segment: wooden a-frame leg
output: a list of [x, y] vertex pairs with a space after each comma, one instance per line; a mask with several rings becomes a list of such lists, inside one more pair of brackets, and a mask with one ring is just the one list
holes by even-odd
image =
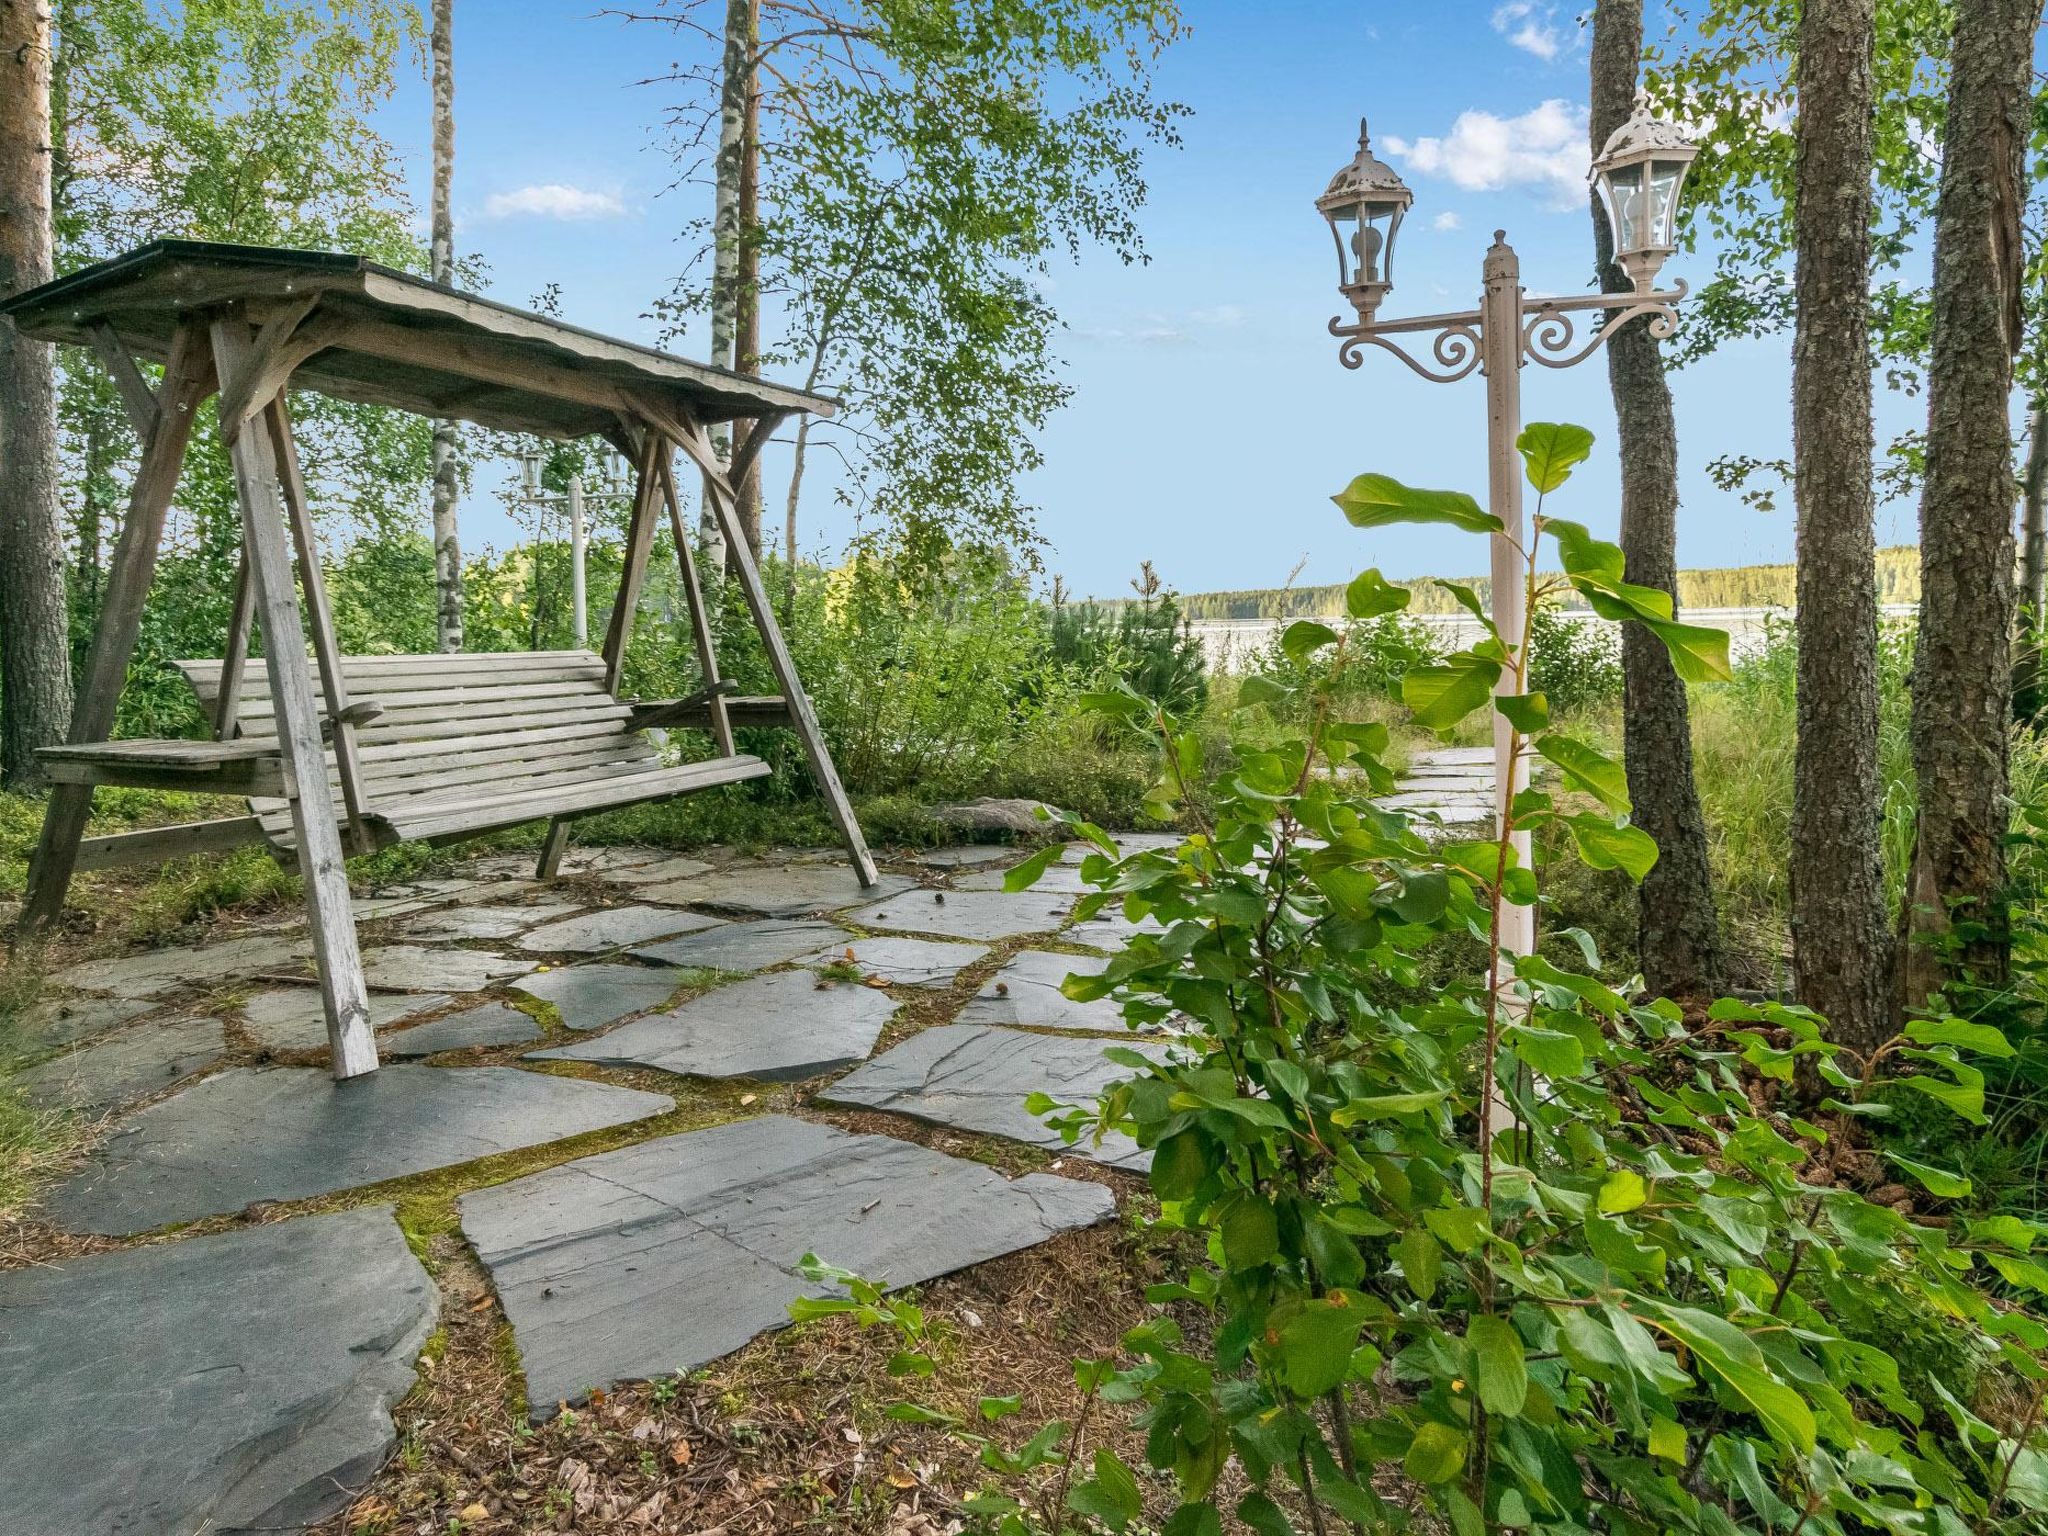
[[707, 494], [728, 545], [727, 555], [780, 687], [791, 720], [805, 749], [807, 760], [863, 887], [878, 884], [876, 867], [824, 739], [821, 728], [787, 648], [736, 514], [735, 497], [702, 426], [693, 423], [677, 442], [702, 470]]
[[[262, 630], [279, 747], [287, 777], [294, 834], [329, 1037], [333, 1075], [338, 1081], [375, 1071], [378, 1063], [337, 823], [320, 732], [320, 714], [306, 652], [289, 547], [280, 472], [270, 435], [258, 420], [222, 424], [228, 433], [258, 618]], [[211, 333], [217, 368], [223, 380], [243, 378], [258, 365], [246, 320], [235, 314], [213, 321]]]
[[[641, 438], [636, 459], [636, 482], [619, 585], [603, 646], [606, 691], [617, 696], [635, 614], [652, 547], [655, 526], [654, 507], [657, 491], [656, 459], [666, 456], [666, 447], [659, 435], [651, 432]], [[536, 880], [554, 879], [568, 844], [570, 820], [558, 816], [551, 820], [536, 867]]]
[[[76, 745], [106, 739], [113, 729], [119, 699], [157, 563], [165, 520], [177, 484], [196, 410], [208, 387], [213, 370], [203, 336], [183, 328], [173, 338], [156, 402], [155, 418], [145, 439], [124, 522], [113, 556], [99, 622], [67, 740]], [[28, 936], [47, 929], [61, 913], [89, 816], [92, 790], [90, 785], [60, 784], [52, 789], [32, 868], [19, 931]]]
[[718, 688], [721, 678], [715, 653], [714, 634], [697, 568], [695, 555], [683, 523], [671, 458], [665, 454], [660, 466], [661, 488], [677, 553], [680, 574], [700, 670], [700, 685], [707, 694], [707, 710], [711, 731], [721, 756], [734, 756], [735, 744], [725, 695]]

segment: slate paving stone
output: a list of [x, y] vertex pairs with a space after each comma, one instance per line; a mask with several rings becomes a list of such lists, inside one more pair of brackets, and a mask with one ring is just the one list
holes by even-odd
[[545, 925], [526, 933], [520, 947], [535, 953], [598, 953], [616, 950], [654, 939], [720, 926], [721, 919], [656, 906], [636, 905], [604, 909]]
[[[307, 1050], [327, 1048], [328, 1041], [322, 997], [317, 987], [280, 987], [253, 994], [242, 1003], [243, 1028], [258, 1044], [272, 1050]], [[373, 1029], [380, 1029], [412, 1015], [433, 1010], [454, 1001], [451, 996], [372, 993], [368, 996], [369, 1019]]]
[[825, 962], [851, 962], [865, 975], [893, 985], [940, 989], [950, 985], [960, 970], [987, 957], [992, 951], [984, 946], [922, 939], [886, 937], [862, 937], [821, 953], [817, 958]]
[[585, 903], [562, 902], [525, 905], [463, 905], [431, 912], [402, 924], [407, 938], [431, 940], [494, 940], [507, 938], [578, 911]]
[[396, 1440], [389, 1410], [414, 1382], [417, 1358], [438, 1321], [438, 1290], [407, 1246], [389, 1207], [379, 1205], [0, 1273], [0, 1528], [16, 1536], [187, 1536], [191, 1533], [298, 1529], [343, 1507], [384, 1462]]
[[1052, 932], [1062, 926], [1070, 913], [1073, 898], [1050, 892], [957, 891], [932, 893], [918, 889], [845, 912], [844, 919], [863, 927], [982, 941], [996, 941], [1027, 934]]
[[831, 1293], [794, 1272], [804, 1252], [894, 1286], [913, 1285], [1107, 1219], [1115, 1204], [1104, 1186], [1039, 1173], [1010, 1181], [993, 1169], [887, 1137], [855, 1134], [793, 1118], [763, 1116], [604, 1153], [460, 1198], [460, 1219], [512, 1321], [535, 1419], [598, 1388], [698, 1367], [789, 1321], [788, 1306], [799, 1297]]
[[146, 999], [107, 998], [82, 996], [53, 998], [32, 1006], [17, 1018], [0, 1047], [0, 1056], [21, 1056], [44, 1051], [101, 1035], [150, 1011], [157, 1005]]
[[[1152, 1154], [1118, 1133], [1095, 1145], [1085, 1136], [1071, 1147], [1023, 1106], [1030, 1093], [1043, 1092], [1064, 1103], [1087, 1102], [1108, 1084], [1131, 1076], [1130, 1069], [1108, 1061], [1101, 1053], [1110, 1042], [1094, 1038], [1034, 1034], [986, 1025], [953, 1024], [923, 1030], [829, 1086], [818, 1098], [821, 1103], [894, 1112], [959, 1130], [996, 1135], [1138, 1171], [1149, 1167]], [[1119, 1043], [1150, 1056], [1164, 1053], [1161, 1045], [1130, 1041]]]
[[[1056, 863], [1047, 867], [1035, 882], [1026, 888], [1029, 892], [1074, 895], [1082, 894], [1097, 888], [1083, 880], [1078, 863]], [[1004, 869], [984, 869], [956, 877], [952, 883], [955, 890], [982, 891], [1002, 891], [1008, 871]]]
[[919, 862], [941, 868], [970, 868], [996, 864], [1016, 863], [1028, 850], [1020, 846], [1005, 844], [965, 844], [923, 850], [916, 855]]
[[668, 968], [626, 964], [588, 964], [528, 974], [516, 984], [519, 991], [553, 1005], [566, 1028], [586, 1032], [665, 1003], [678, 987], [678, 978]]
[[1080, 1003], [1067, 999], [1059, 989], [1069, 974], [1098, 975], [1108, 964], [1106, 959], [1025, 949], [1017, 953], [960, 1012], [956, 1021], [963, 1024], [1020, 1025], [1120, 1036], [1129, 1035], [1120, 1006], [1110, 997]]
[[479, 990], [511, 980], [532, 970], [538, 961], [467, 949], [434, 948], [405, 944], [392, 944], [363, 951], [364, 977], [370, 987], [396, 991], [457, 994]]
[[862, 888], [850, 866], [818, 863], [764, 864], [747, 862], [685, 880], [639, 888], [638, 894], [645, 899], [685, 905], [702, 905], [768, 917], [793, 917], [838, 909], [912, 888], [916, 882], [902, 875], [882, 874], [876, 887]]
[[388, 1180], [661, 1114], [674, 1107], [668, 1096], [503, 1067], [443, 1068], [397, 1064], [338, 1084], [318, 1068], [232, 1069], [139, 1111], [81, 1170], [50, 1190], [44, 1208], [51, 1221], [69, 1230], [125, 1235], [244, 1208], [254, 1202], [301, 1199]]
[[846, 930], [823, 920], [788, 920], [768, 919], [755, 922], [733, 923], [633, 950], [635, 957], [674, 967], [715, 969], [737, 972], [751, 972], [810, 957], [836, 946], [841, 948], [852, 938]]
[[[662, 857], [661, 849], [630, 847], [573, 848], [563, 857], [557, 872], [562, 876], [592, 875], [611, 878], [618, 871], [643, 865]], [[531, 878], [536, 867], [537, 853], [492, 855], [473, 861], [467, 867], [473, 874], [495, 878]]]
[[582, 1060], [618, 1066], [643, 1066], [697, 1077], [797, 1081], [864, 1059], [898, 1005], [883, 992], [860, 984], [821, 984], [810, 971], [788, 971], [750, 978], [703, 994], [673, 1009], [634, 1020], [601, 1037], [529, 1054], [528, 1060]]
[[525, 1043], [542, 1037], [542, 1031], [530, 1016], [503, 1003], [492, 1002], [396, 1031], [379, 1041], [379, 1051], [389, 1057], [422, 1057], [445, 1051]]
[[636, 885], [676, 881], [710, 873], [715, 866], [700, 859], [685, 857], [667, 857], [657, 859], [645, 864], [609, 871], [608, 877], [618, 882]]
[[161, 1090], [215, 1063], [225, 1051], [224, 1032], [217, 1019], [197, 1018], [142, 1024], [122, 1033], [84, 1045], [16, 1075], [12, 1082], [36, 1102], [63, 1108], [100, 1109]]
[[79, 990], [105, 992], [131, 999], [159, 997], [188, 984], [204, 984], [236, 975], [247, 975], [269, 970], [297, 970], [310, 954], [310, 942], [305, 936], [255, 935], [204, 946], [175, 946], [85, 962], [57, 972], [50, 979], [58, 985]]
[[1120, 951], [1132, 936], [1141, 932], [1157, 934], [1165, 931], [1165, 925], [1151, 915], [1134, 922], [1125, 916], [1119, 903], [1110, 903], [1090, 919], [1075, 923], [1062, 937], [1073, 942], [1111, 951]]

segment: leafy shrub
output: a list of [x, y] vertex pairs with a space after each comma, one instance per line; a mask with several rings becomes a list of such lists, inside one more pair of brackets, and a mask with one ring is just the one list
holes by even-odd
[[[1178, 1494], [1167, 1536], [1219, 1534], [1226, 1509], [1256, 1532], [1402, 1529], [1821, 1533], [2048, 1529], [2048, 1465], [2039, 1452], [2048, 1330], [2008, 1294], [2048, 1290], [2048, 1270], [2028, 1255], [2048, 1230], [2010, 1217], [1934, 1225], [1864, 1198], [1843, 1174], [1859, 1124], [1891, 1097], [1917, 1095], [1976, 1125], [1984, 1120], [1982, 1073], [1966, 1056], [2010, 1051], [1997, 1030], [1949, 1016], [1921, 1018], [1866, 1060], [1835, 1050], [1810, 1011], [1724, 1001], [1690, 1018], [1668, 999], [1636, 1004], [1586, 970], [1501, 951], [1504, 911], [1539, 900], [1536, 876], [1515, 858], [1516, 829], [1556, 829], [1591, 867], [1645, 874], [1656, 850], [1629, 822], [1620, 765], [1551, 727], [1549, 701], [1531, 687], [1529, 637], [1491, 634], [1408, 678], [1403, 693], [1432, 729], [1499, 702], [1515, 746], [1555, 764], [1580, 811], [1537, 788], [1518, 796], [1497, 840], [1434, 843], [1356, 791], [1386, 789], [1385, 727], [1339, 723], [1326, 695], [1303, 700], [1301, 733], [1244, 751], [1181, 846], [1124, 857], [1090, 825], [1083, 917], [1112, 902], [1144, 926], [1102, 974], [1067, 978], [1070, 999], [1117, 997], [1133, 1026], [1176, 1022], [1165, 1051], [1110, 1050], [1133, 1075], [1087, 1107], [1034, 1102], [1073, 1138], [1123, 1132], [1149, 1150], [1159, 1226], [1200, 1237], [1205, 1257], [1151, 1295], [1206, 1316], [1199, 1343], [1165, 1312], [1128, 1332], [1122, 1369], [1076, 1366], [1085, 1401], [1139, 1404], [1148, 1459]], [[1079, 1431], [1062, 1422], [983, 1462], [1004, 1481], [969, 1506], [1001, 1531], [1131, 1527], [1144, 1514], [1141, 1480], [1108, 1448], [1078, 1478]], [[1535, 600], [1537, 537], [1555, 540], [1570, 584], [1605, 616], [1645, 624], [1689, 677], [1727, 676], [1726, 636], [1671, 621], [1669, 608], [1622, 582], [1620, 553], [1537, 503], [1527, 580]], [[1483, 532], [1498, 525], [1468, 497], [1363, 476], [1339, 502], [1355, 524], [1436, 520]], [[1489, 968], [1413, 1001], [1409, 985], [1432, 946], [1476, 933], [1491, 939]], [[1538, 493], [1554, 491], [1591, 447], [1583, 429], [1537, 426], [1520, 444]], [[1169, 723], [1158, 741], [1159, 799], [1185, 799], [1194, 752]], [[917, 1370], [916, 1339], [876, 1294], [828, 1305], [906, 1332], [905, 1370]], [[1893, 1155], [1890, 1164], [1940, 1199], [1968, 1193], [1954, 1173]], [[1341, 673], [1345, 638], [1321, 626], [1293, 626], [1289, 653], [1326, 649]], [[1131, 720], [1157, 715], [1128, 692], [1099, 702]], [[1026, 885], [1056, 856], [1050, 849], [1012, 873]], [[1399, 604], [1367, 583], [1357, 607]], [[1901, 1340], [1925, 1369], [1901, 1375]]]
[[1532, 686], [1546, 694], [1554, 711], [1561, 715], [1575, 715], [1591, 709], [1621, 702], [1624, 683], [1618, 634], [1612, 626], [1567, 616], [1547, 607], [1531, 616], [1529, 647]]
[[1090, 601], [1075, 606], [1055, 600], [1051, 622], [1053, 655], [1078, 676], [1094, 684], [1118, 680], [1179, 716], [1199, 710], [1207, 695], [1206, 658], [1175, 593], [1161, 583], [1148, 560], [1132, 584], [1139, 600], [1119, 604], [1112, 611]]

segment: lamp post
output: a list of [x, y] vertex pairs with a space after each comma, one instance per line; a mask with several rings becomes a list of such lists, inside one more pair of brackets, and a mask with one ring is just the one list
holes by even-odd
[[[1481, 305], [1475, 310], [1381, 321], [1377, 312], [1392, 286], [1395, 239], [1414, 196], [1396, 172], [1373, 154], [1363, 120], [1356, 157], [1339, 171], [1317, 203], [1336, 240], [1341, 291], [1356, 312], [1356, 321], [1331, 320], [1343, 366], [1358, 369], [1368, 345], [1388, 350], [1426, 380], [1452, 384], [1479, 370], [1486, 380], [1489, 458], [1489, 509], [1502, 526], [1491, 538], [1491, 616], [1507, 643], [1520, 645], [1526, 616], [1521, 569], [1526, 560], [1517, 441], [1521, 429], [1520, 369], [1528, 359], [1552, 368], [1568, 368], [1593, 354], [1622, 325], [1642, 317], [1657, 338], [1671, 335], [1686, 285], [1655, 289], [1656, 274], [1674, 249], [1678, 194], [1696, 150], [1673, 125], [1658, 121], [1640, 101], [1633, 116], [1612, 134], [1590, 170], [1614, 229], [1616, 260], [1635, 286], [1630, 293], [1594, 293], [1558, 298], [1529, 297], [1522, 288], [1518, 258], [1499, 229], [1483, 261]], [[1515, 760], [1508, 722], [1496, 713], [1494, 726], [1497, 814], [1504, 819], [1512, 795], [1527, 784], [1527, 762]], [[1510, 905], [1503, 913], [1502, 947], [1518, 955], [1534, 951], [1534, 908]], [[1425, 360], [1404, 349], [1391, 337], [1434, 333]], [[1591, 311], [1602, 321], [1581, 345], [1576, 337], [1574, 316]], [[1526, 831], [1514, 837], [1517, 859], [1528, 868], [1531, 854]], [[1498, 689], [1513, 691], [1513, 676], [1504, 669]]]
[[[571, 544], [571, 598], [573, 631], [577, 647], [588, 647], [587, 564], [587, 541], [586, 490], [581, 471], [572, 471], [568, 477], [565, 496], [557, 497], [541, 491], [542, 454], [530, 448], [521, 454], [521, 500], [538, 509], [559, 504], [566, 510]], [[607, 448], [599, 465], [597, 490], [589, 493], [590, 500], [623, 502], [630, 495], [623, 476], [622, 460], [616, 450]]]

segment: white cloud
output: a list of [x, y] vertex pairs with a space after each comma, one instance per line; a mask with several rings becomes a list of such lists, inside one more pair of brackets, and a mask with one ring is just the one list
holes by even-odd
[[1242, 307], [1234, 304], [1223, 304], [1191, 311], [1188, 318], [1194, 325], [1228, 329], [1240, 327], [1245, 323], [1247, 316]]
[[1105, 326], [1076, 326], [1073, 331], [1078, 337], [1103, 343], [1150, 346], [1173, 346], [1200, 342], [1206, 333], [1238, 329], [1248, 322], [1248, 314], [1240, 305], [1226, 303], [1172, 315], [1154, 312], [1128, 315], [1122, 323]]
[[620, 217], [627, 211], [617, 192], [581, 188], [561, 183], [529, 185], [510, 192], [493, 193], [485, 203], [485, 215], [492, 218], [531, 216], [573, 221]]
[[1553, 98], [1518, 116], [1506, 118], [1476, 108], [1459, 114], [1448, 135], [1407, 140], [1389, 135], [1385, 141], [1388, 151], [1421, 175], [1441, 177], [1467, 191], [1494, 191], [1511, 186], [1532, 186], [1546, 191], [1560, 208], [1583, 200], [1590, 155], [1587, 140], [1588, 108]]
[[1456, 212], [1447, 210], [1434, 215], [1430, 226], [1433, 230], [1443, 232], [1455, 231], [1461, 228], [1462, 224], [1461, 218]]
[[1554, 23], [1555, 9], [1547, 7], [1540, 8], [1530, 0], [1506, 0], [1492, 13], [1492, 26], [1512, 45], [1546, 62], [1554, 61], [1565, 48], [1565, 36]]

